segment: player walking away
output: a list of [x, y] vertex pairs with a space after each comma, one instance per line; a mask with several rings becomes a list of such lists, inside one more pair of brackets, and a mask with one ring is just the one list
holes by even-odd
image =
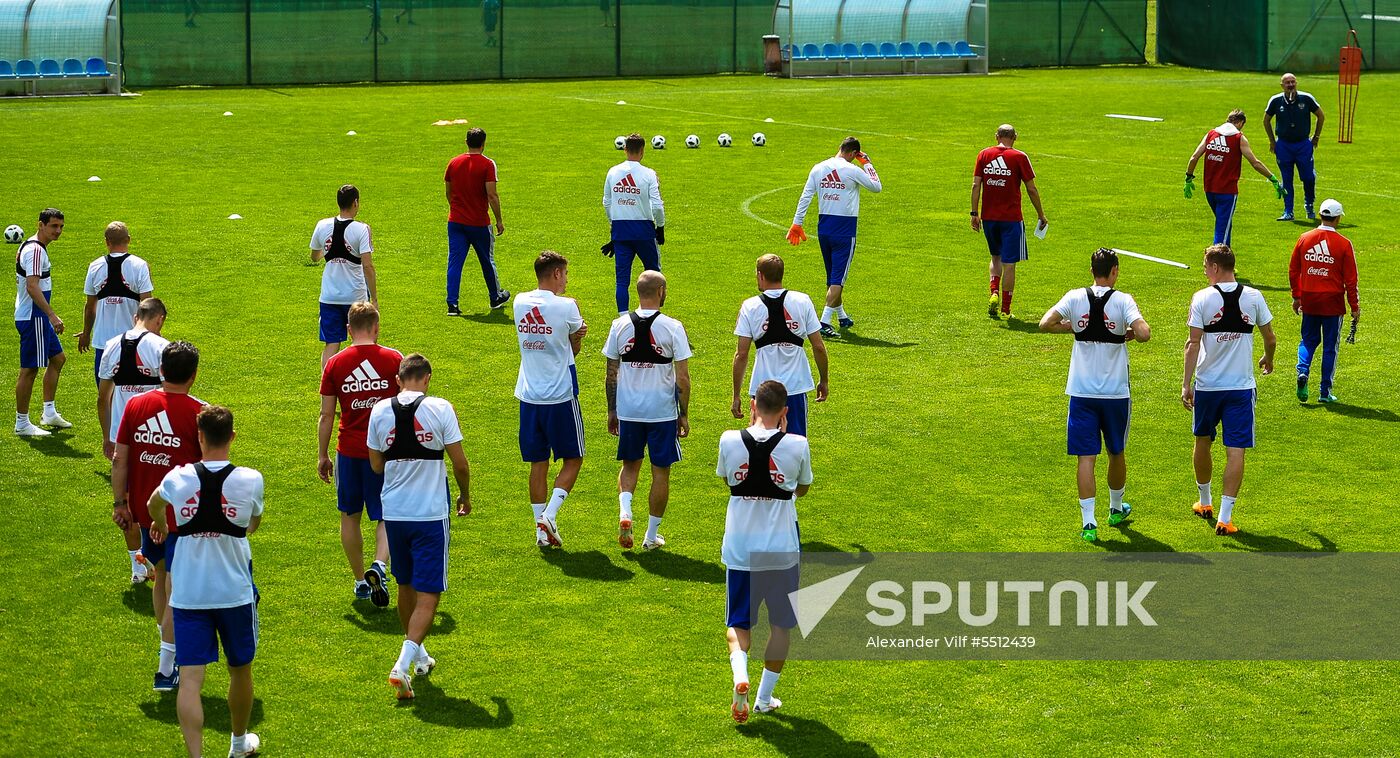
[[606, 28], [614, 25], [612, 18], [612, 5], [615, 0], [599, 0], [599, 6], [603, 16], [603, 21], [602, 26]]
[[40, 368], [45, 369], [42, 385], [43, 412], [40, 425], [63, 429], [73, 426], [56, 410], [55, 399], [61, 371], [66, 359], [58, 337], [64, 330], [64, 323], [50, 304], [52, 293], [51, 266], [46, 247], [61, 236], [65, 222], [62, 212], [54, 208], [45, 208], [39, 215], [39, 226], [35, 234], [21, 244], [16, 255], [17, 291], [15, 306], [15, 321], [20, 340], [20, 367], [16, 387], [16, 412], [15, 433], [22, 437], [49, 437], [50, 432], [32, 423], [28, 412], [34, 383]]
[[[742, 418], [741, 391], [751, 345], [755, 348], [754, 368], [747, 393], [751, 399], [764, 382], [774, 379], [783, 385], [788, 410], [785, 416], [786, 430], [793, 434], [806, 435], [808, 415], [807, 393], [816, 389], [816, 402], [824, 402], [828, 396], [828, 358], [814, 306], [806, 294], [783, 288], [784, 262], [778, 255], [768, 254], [758, 258], [756, 276], [759, 293], [742, 304], [734, 332], [738, 340], [732, 368], [733, 384], [731, 411], [734, 418]], [[821, 380], [815, 385], [803, 346], [809, 339]]]
[[[1315, 220], [1314, 206], [1315, 184], [1314, 151], [1318, 147], [1325, 114], [1314, 97], [1297, 89], [1297, 78], [1291, 73], [1285, 73], [1280, 80], [1282, 92], [1273, 96], [1266, 105], [1264, 125], [1271, 150], [1275, 155], [1282, 179], [1284, 210], [1278, 221], [1289, 221], [1293, 220], [1294, 198], [1293, 172], [1296, 167], [1304, 188], [1307, 220]], [[1316, 122], [1309, 137], [1310, 117], [1315, 114]], [[1275, 117], [1278, 121], [1277, 133], [1273, 127]]]
[[658, 530], [668, 504], [670, 467], [682, 458], [679, 440], [689, 435], [690, 377], [687, 364], [692, 352], [682, 323], [660, 312], [666, 300], [667, 282], [660, 272], [644, 271], [636, 282], [640, 308], [614, 320], [602, 352], [607, 359], [606, 389], [609, 433], [619, 437], [617, 459], [623, 462], [619, 477], [619, 544], [627, 550], [633, 547], [633, 523], [632, 502], [640, 474], [644, 451], [650, 454], [652, 479], [648, 501], [649, 519], [642, 549], [653, 550], [666, 545]]
[[501, 0], [482, 0], [482, 21], [486, 38], [485, 47], [496, 47], [498, 43], [496, 36], [496, 29], [498, 24], [501, 5]]
[[395, 22], [399, 23], [402, 18], [407, 17], [407, 24], [411, 26], [417, 24], [413, 19], [414, 4], [412, 0], [405, 0], [403, 8], [395, 16]]
[[378, 401], [371, 414], [367, 437], [372, 468], [384, 476], [383, 505], [385, 529], [398, 591], [398, 613], [406, 635], [401, 652], [388, 678], [399, 699], [413, 699], [412, 676], [431, 673], [436, 663], [423, 644], [435, 616], [440, 597], [447, 587], [450, 494], [444, 457], [450, 458], [459, 493], [456, 501], [458, 517], [470, 514], [469, 465], [461, 446], [462, 436], [453, 406], [447, 400], [427, 395], [433, 370], [424, 355], [414, 353], [403, 359], [397, 376], [401, 390], [396, 396]]
[[[512, 294], [500, 286], [498, 272], [494, 258], [494, 239], [505, 232], [497, 186], [497, 167], [493, 160], [483, 155], [487, 132], [474, 126], [466, 135], [466, 153], [458, 155], [449, 163], [444, 176], [446, 197], [449, 203], [447, 285], [447, 310], [449, 315], [462, 315], [458, 304], [461, 274], [469, 248], [474, 249], [481, 267], [488, 295], [489, 307], [493, 310], [504, 307]], [[488, 213], [488, 206], [496, 221], [494, 235]]]
[[743, 724], [749, 717], [748, 653], [751, 641], [750, 631], [760, 604], [766, 604], [771, 631], [764, 656], [764, 667], [753, 707], [759, 714], [777, 710], [782, 702], [772, 695], [783, 669], [790, 642], [790, 629], [797, 625], [790, 594], [798, 589], [800, 545], [795, 498], [807, 495], [813, 478], [808, 439], [790, 430], [788, 396], [780, 381], [762, 381], [751, 401], [754, 424], [745, 430], [727, 430], [720, 439], [717, 472], [730, 488], [721, 558], [726, 567], [727, 611], [727, 640], [734, 683], [731, 711], [734, 720]]
[[[161, 363], [163, 352], [169, 342], [160, 335], [168, 314], [163, 302], [156, 298], [147, 298], [138, 306], [134, 327], [111, 338], [105, 345], [102, 362], [99, 366], [98, 412], [102, 433], [104, 457], [110, 460], [114, 455], [118, 430], [126, 407], [135, 396], [161, 387]], [[131, 580], [134, 584], [154, 579], [154, 570], [149, 568], [142, 550], [142, 532], [139, 524], [132, 522], [123, 529], [132, 569]]]
[[[129, 253], [130, 234], [126, 225], [118, 220], [107, 225], [104, 235], [108, 253], [89, 264], [84, 286], [84, 293], [87, 297], [84, 313], [84, 330], [77, 336], [79, 353], [83, 353], [94, 345], [94, 374], [100, 386], [100, 369], [105, 347], [110, 340], [130, 328], [136, 316], [139, 303], [152, 296], [153, 288], [148, 262]], [[99, 416], [103, 404], [99, 401]]]
[[[171, 593], [168, 556], [173, 555], [176, 538], [175, 529], [167, 533], [151, 532], [152, 519], [147, 506], [151, 494], [172, 469], [202, 460], [198, 439], [197, 416], [205, 404], [189, 394], [198, 372], [199, 351], [193, 344], [181, 341], [169, 344], [163, 349], [160, 363], [162, 376], [161, 388], [137, 396], [128, 402], [119, 425], [112, 465], [113, 520], [124, 532], [133, 521], [142, 527], [142, 554], [155, 573], [152, 601], [161, 639], [158, 666], [152, 689], [158, 692], [172, 691], [179, 683], [173, 620], [168, 603]], [[174, 521], [174, 515], [167, 513], [167, 522]]]
[[1243, 480], [1245, 451], [1254, 446], [1256, 386], [1252, 363], [1255, 327], [1264, 337], [1264, 354], [1257, 363], [1265, 375], [1272, 373], [1276, 339], [1271, 323], [1273, 317], [1260, 291], [1235, 282], [1235, 253], [1226, 245], [1215, 245], [1205, 249], [1204, 272], [1211, 286], [1194, 294], [1187, 321], [1191, 331], [1185, 349], [1184, 374], [1181, 398], [1184, 406], [1193, 412], [1195, 441], [1193, 459], [1199, 496], [1192, 512], [1208, 520], [1214, 516], [1211, 488], [1212, 472], [1211, 448], [1219, 425], [1226, 450], [1226, 463], [1219, 519], [1215, 525], [1218, 536], [1236, 533], [1232, 512]]
[[810, 172], [797, 206], [793, 223], [787, 234], [788, 242], [795, 246], [808, 238], [802, 225], [813, 197], [817, 197], [819, 214], [818, 237], [826, 273], [827, 289], [825, 304], [820, 321], [824, 338], [839, 335], [832, 323], [838, 323], [843, 330], [854, 326], [854, 321], [843, 307], [843, 289], [854, 255], [861, 186], [875, 193], [882, 192], [882, 183], [856, 137], [845, 137], [836, 156], [816, 164]]
[[[377, 403], [398, 393], [397, 376], [403, 357], [398, 351], [378, 345], [380, 314], [373, 303], [359, 302], [349, 307], [348, 326], [351, 345], [334, 356], [327, 362], [321, 378], [321, 409], [318, 422], [318, 474], [325, 483], [335, 482], [338, 509], [340, 513], [340, 539], [355, 581], [353, 589], [355, 599], [370, 599], [376, 606], [385, 607], [389, 604], [386, 564], [389, 556], [382, 513], [381, 496], [383, 476], [371, 468], [366, 438], [371, 412]], [[360, 515], [365, 511], [375, 526], [374, 559], [369, 569], [365, 569]], [[338, 403], [340, 420], [335, 463], [330, 460], [328, 449]]]
[[1230, 112], [1225, 123], [1207, 132], [1188, 162], [1184, 192], [1186, 199], [1194, 195], [1194, 174], [1198, 161], [1205, 155], [1204, 186], [1206, 199], [1215, 217], [1213, 245], [1230, 245], [1233, 217], [1238, 195], [1238, 187], [1243, 157], [1262, 176], [1266, 177], [1281, 196], [1283, 191], [1277, 179], [1253, 153], [1249, 143], [1242, 133], [1246, 118], [1243, 110], [1237, 109]]
[[1109, 458], [1108, 481], [1110, 497], [1109, 526], [1121, 525], [1128, 518], [1132, 507], [1123, 501], [1126, 481], [1125, 449], [1130, 426], [1131, 410], [1127, 341], [1148, 342], [1151, 332], [1132, 296], [1114, 289], [1119, 276], [1119, 257], [1110, 249], [1100, 248], [1090, 256], [1094, 285], [1069, 291], [1040, 321], [1040, 331], [1073, 334], [1075, 341], [1072, 349], [1066, 392], [1070, 399], [1067, 424], [1068, 454], [1077, 457], [1077, 481], [1083, 540], [1094, 542], [1097, 538], [1095, 467], [1097, 458], [1106, 443]]
[[360, 192], [354, 185], [346, 184], [337, 191], [337, 198], [340, 211], [336, 217], [324, 219], [317, 223], [310, 243], [312, 262], [325, 260], [320, 297], [320, 341], [324, 343], [321, 364], [323, 370], [327, 361], [339, 351], [347, 336], [347, 322], [350, 305], [365, 300], [377, 305], [377, 286], [375, 269], [372, 261], [373, 245], [370, 226], [355, 219], [360, 209]]
[[1319, 403], [1336, 403], [1338, 399], [1332, 392], [1343, 317], [1349, 303], [1354, 324], [1358, 323], [1361, 315], [1358, 288], [1358, 275], [1352, 242], [1336, 231], [1336, 226], [1343, 214], [1343, 207], [1337, 200], [1328, 198], [1320, 205], [1321, 219], [1317, 228], [1301, 235], [1293, 250], [1289, 270], [1293, 311], [1302, 315], [1302, 333], [1298, 352], [1297, 375], [1297, 396], [1300, 402], [1307, 402], [1309, 373], [1317, 347], [1322, 346], [1322, 376], [1319, 388]]
[[[577, 479], [585, 451], [575, 360], [588, 329], [575, 300], [562, 296], [567, 286], [568, 260], [552, 250], [544, 250], [534, 262], [539, 288], [516, 296], [513, 306], [521, 361], [514, 395], [520, 401], [519, 444], [523, 461], [530, 464], [529, 493], [536, 526], [537, 547], [561, 546], [556, 516]], [[564, 460], [550, 493], [546, 493], [551, 451], [555, 460]]]
[[665, 244], [665, 215], [657, 175], [652, 169], [641, 164], [646, 142], [640, 134], [632, 133], [625, 138], [626, 160], [609, 169], [604, 184], [603, 205], [611, 224], [610, 241], [602, 247], [604, 255], [614, 258], [616, 282], [615, 291], [618, 315], [625, 315], [629, 308], [629, 289], [632, 278], [633, 258], [641, 258], [644, 270], [661, 271], [658, 245]]
[[[171, 595], [178, 664], [185, 680], [177, 699], [177, 710], [188, 753], [193, 758], [203, 755], [204, 712], [201, 693], [207, 665], [218, 662], [218, 648], [222, 644], [229, 672], [228, 708], [231, 725], [229, 758], [257, 755], [261, 746], [258, 735], [248, 731], [254, 695], [251, 666], [256, 654], [259, 626], [257, 608], [258, 594], [252, 578], [252, 558], [248, 537], [258, 529], [264, 509], [264, 479], [257, 470], [231, 464], [230, 447], [236, 435], [233, 414], [226, 408], [211, 404], [198, 413], [197, 423], [202, 462], [178, 467], [167, 474], [148, 501], [153, 533], [164, 535], [173, 525], [184, 535], [180, 551], [180, 571], [173, 574]], [[170, 508], [174, 521], [167, 522], [166, 508]]]
[[989, 267], [990, 293], [987, 316], [996, 319], [1000, 304], [1000, 315], [1008, 320], [1014, 317], [1011, 310], [1015, 280], [1016, 264], [1029, 258], [1021, 202], [1021, 185], [1025, 186], [1026, 193], [1037, 213], [1037, 229], [1044, 229], [1048, 226], [1035, 180], [1035, 174], [1026, 154], [1013, 148], [1019, 134], [1011, 124], [1001, 124], [996, 131], [996, 145], [982, 150], [976, 158], [971, 194], [971, 229], [984, 232], [991, 257]]

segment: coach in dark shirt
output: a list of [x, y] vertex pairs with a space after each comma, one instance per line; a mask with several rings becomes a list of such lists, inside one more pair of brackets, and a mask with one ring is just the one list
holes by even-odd
[[[1293, 172], [1296, 165], [1305, 193], [1305, 209], [1308, 220], [1315, 220], [1314, 206], [1315, 190], [1314, 150], [1318, 145], [1325, 116], [1319, 104], [1311, 94], [1297, 90], [1297, 78], [1291, 73], [1285, 73], [1281, 78], [1282, 92], [1273, 96], [1266, 107], [1264, 127], [1269, 139], [1270, 149], [1276, 156], [1284, 190], [1284, 211], [1277, 221], [1292, 221], [1294, 205]], [[1314, 114], [1316, 119], [1312, 130], [1310, 122]], [[1277, 118], [1277, 131], [1273, 122]]]

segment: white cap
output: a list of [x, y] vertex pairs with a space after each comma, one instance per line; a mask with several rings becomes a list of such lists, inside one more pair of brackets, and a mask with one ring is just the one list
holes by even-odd
[[1323, 201], [1319, 207], [1319, 211], [1320, 215], [1330, 218], [1337, 218], [1344, 215], [1343, 207], [1337, 200], [1329, 198]]

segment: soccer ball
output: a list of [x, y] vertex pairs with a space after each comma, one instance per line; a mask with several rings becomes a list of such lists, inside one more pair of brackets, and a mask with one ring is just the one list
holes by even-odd
[[761, 132], [753, 134], [751, 140], [752, 144], [757, 147], [763, 147], [766, 143], [766, 136]]
[[699, 148], [700, 144], [700, 138], [696, 135], [692, 134], [685, 138], [685, 146], [692, 149]]
[[730, 147], [732, 144], [732, 139], [728, 133], [722, 133], [718, 135], [717, 141], [720, 147]]
[[657, 135], [652, 138], [651, 143], [653, 149], [658, 150], [664, 149], [666, 145], [666, 140], [664, 136], [660, 135]]
[[24, 231], [19, 225], [10, 225], [4, 229], [4, 239], [7, 244], [20, 244], [24, 239]]
[[617, 136], [614, 143], [616, 150], [624, 150], [626, 143], [626, 138], [623, 136]]

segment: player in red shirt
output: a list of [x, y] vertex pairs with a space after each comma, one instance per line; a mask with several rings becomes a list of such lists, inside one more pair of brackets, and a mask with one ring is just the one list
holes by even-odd
[[[149, 532], [152, 522], [146, 507], [150, 497], [168, 472], [179, 466], [200, 461], [202, 456], [198, 438], [196, 418], [204, 403], [189, 394], [198, 372], [199, 350], [189, 342], [179, 341], [166, 346], [161, 357], [162, 385], [160, 389], [140, 394], [128, 402], [118, 430], [111, 474], [111, 486], [114, 499], [112, 520], [124, 531], [134, 521], [141, 526], [143, 557], [156, 568], [152, 602], [160, 627], [159, 665], [154, 680], [154, 691], [171, 691], [178, 686], [179, 676], [175, 661], [173, 620], [168, 603], [170, 595], [169, 560], [175, 549], [176, 535], [172, 533], [157, 542]], [[166, 517], [174, 524], [174, 515], [171, 511]]]
[[[377, 308], [366, 301], [350, 306], [348, 323], [351, 345], [333, 356], [324, 367], [320, 388], [322, 403], [318, 426], [318, 474], [324, 482], [336, 484], [341, 542], [356, 581], [353, 589], [356, 599], [369, 599], [378, 607], [388, 606], [386, 562], [389, 556], [382, 516], [380, 497], [384, 478], [370, 467], [366, 437], [370, 414], [376, 402], [398, 394], [397, 374], [403, 357], [398, 351], [378, 345], [380, 318]], [[365, 570], [361, 529], [361, 513], [367, 510], [371, 521], [376, 523], [375, 558], [369, 569]], [[337, 403], [340, 409], [339, 435], [334, 465], [329, 457], [328, 450]]]
[[[467, 152], [457, 156], [449, 163], [445, 173], [445, 192], [450, 208], [448, 227], [447, 307], [449, 315], [462, 315], [458, 303], [461, 273], [469, 247], [474, 248], [481, 266], [487, 289], [491, 309], [502, 308], [510, 299], [512, 293], [501, 288], [494, 259], [494, 238], [504, 233], [499, 197], [496, 190], [497, 174], [495, 162], [483, 155], [487, 135], [481, 127], [468, 130], [466, 140]], [[487, 211], [488, 205], [496, 220], [494, 236]]]
[[1034, 182], [1035, 174], [1025, 153], [1013, 148], [1018, 134], [1011, 124], [1002, 124], [996, 131], [997, 145], [983, 150], [977, 155], [971, 193], [971, 229], [984, 232], [991, 257], [989, 268], [990, 288], [988, 316], [998, 318], [998, 302], [1002, 315], [1010, 320], [1016, 264], [1028, 258], [1021, 204], [1021, 188], [1023, 184], [1037, 214], [1039, 229], [1047, 225], [1038, 190]]
[[1308, 379], [1313, 358], [1319, 343], [1323, 348], [1322, 368], [1323, 374], [1319, 388], [1319, 402], [1333, 403], [1339, 400], [1331, 391], [1337, 358], [1342, 320], [1349, 303], [1354, 327], [1360, 318], [1357, 268], [1352, 243], [1335, 229], [1343, 213], [1342, 205], [1334, 199], [1327, 199], [1320, 205], [1320, 226], [1301, 235], [1292, 252], [1289, 272], [1293, 311], [1302, 315], [1302, 336], [1298, 350], [1297, 398], [1304, 403], [1308, 398]]
[[1189, 199], [1194, 195], [1194, 174], [1198, 161], [1205, 155], [1204, 186], [1206, 199], [1215, 217], [1213, 244], [1230, 244], [1233, 215], [1238, 195], [1238, 182], [1241, 174], [1242, 158], [1248, 160], [1253, 168], [1272, 183], [1280, 198], [1284, 192], [1278, 180], [1253, 153], [1248, 141], [1241, 133], [1247, 119], [1242, 109], [1236, 109], [1230, 112], [1225, 123], [1207, 132], [1189, 161], [1185, 176], [1184, 196]]

